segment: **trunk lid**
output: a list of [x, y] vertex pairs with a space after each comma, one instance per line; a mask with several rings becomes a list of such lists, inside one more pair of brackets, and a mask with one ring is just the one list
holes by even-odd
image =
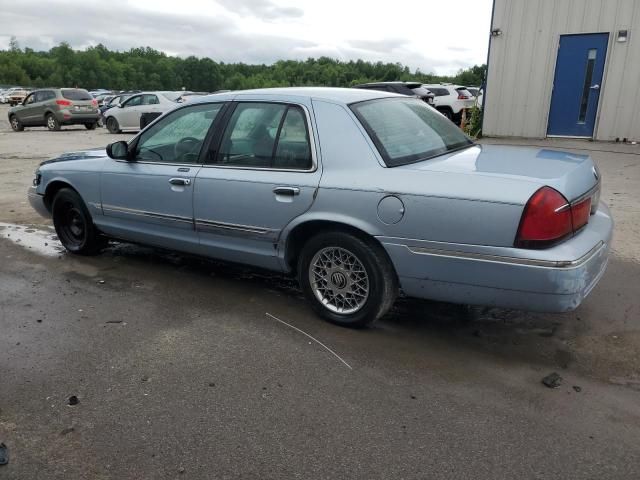
[[502, 178], [518, 179], [552, 187], [563, 195], [571, 202], [594, 189], [599, 183], [599, 173], [590, 156], [552, 149], [497, 145], [477, 145], [466, 149], [425, 161], [396, 168], [400, 168], [427, 171], [455, 173]]

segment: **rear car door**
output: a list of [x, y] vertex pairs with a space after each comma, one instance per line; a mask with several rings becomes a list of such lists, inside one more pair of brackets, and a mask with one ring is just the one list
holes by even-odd
[[208, 161], [197, 175], [194, 194], [194, 208], [195, 222], [202, 247], [208, 255], [272, 269], [280, 269], [274, 246], [281, 232], [289, 222], [310, 208], [314, 200], [321, 173], [317, 160], [310, 105], [257, 101], [232, 102], [226, 115], [226, 126], [212, 143]]
[[129, 161], [108, 159], [101, 175], [101, 196], [103, 215], [99, 225], [105, 232], [116, 237], [181, 250], [198, 252], [198, 238], [194, 228], [193, 213], [193, 196], [194, 180], [201, 166], [201, 150], [208, 133], [224, 103], [209, 103], [189, 106], [172, 112], [139, 135], [129, 146], [133, 159]]

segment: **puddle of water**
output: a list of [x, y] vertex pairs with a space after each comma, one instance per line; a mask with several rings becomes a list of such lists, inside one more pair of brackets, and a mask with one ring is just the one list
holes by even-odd
[[0, 222], [0, 238], [5, 238], [22, 247], [38, 254], [51, 257], [58, 256], [65, 251], [58, 239], [54, 230], [50, 227], [37, 227], [4, 223]]

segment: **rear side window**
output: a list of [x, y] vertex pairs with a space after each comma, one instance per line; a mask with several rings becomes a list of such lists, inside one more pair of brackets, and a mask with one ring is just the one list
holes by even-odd
[[352, 110], [365, 128], [378, 149], [386, 164], [390, 167], [421, 161], [474, 144], [461, 131], [457, 126], [436, 112], [425, 103], [417, 99], [390, 98], [371, 100], [350, 105]]
[[86, 101], [93, 100], [93, 97], [89, 93], [89, 92], [83, 89], [62, 89], [61, 91], [62, 97], [69, 100], [80, 101]]
[[216, 160], [217, 164], [223, 166], [305, 170], [312, 167], [311, 151], [308, 130], [303, 110], [297, 106], [275, 103], [239, 103], [230, 119], [221, 141], [219, 154]]
[[445, 96], [450, 94], [450, 92], [445, 88], [441, 88], [433, 87], [435, 88], [429, 87], [427, 87], [429, 91], [430, 91], [436, 96]]

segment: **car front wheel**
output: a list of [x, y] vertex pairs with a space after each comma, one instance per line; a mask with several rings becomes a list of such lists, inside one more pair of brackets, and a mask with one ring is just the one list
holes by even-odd
[[106, 122], [106, 126], [109, 132], [113, 134], [121, 133], [121, 129], [120, 128], [117, 120], [113, 117], [109, 117]]
[[53, 223], [58, 237], [63, 246], [71, 253], [82, 255], [95, 255], [108, 244], [106, 238], [102, 237], [94, 225], [91, 216], [79, 194], [70, 188], [62, 188], [56, 195], [53, 201], [52, 208]]
[[87, 123], [85, 124], [85, 128], [88, 130], [95, 130], [97, 126], [97, 122], [92, 122], [94, 123]]
[[10, 119], [10, 123], [13, 130], [17, 132], [23, 131], [24, 127], [16, 115], [12, 115]]
[[315, 236], [308, 241], [303, 248], [298, 261], [298, 271], [300, 284], [307, 298], [316, 312], [323, 318], [338, 325], [350, 327], [365, 327], [381, 317], [391, 308], [398, 292], [398, 284], [396, 275], [390, 262], [381, 246], [372, 241], [365, 241], [349, 233], [343, 232], [332, 232]]

